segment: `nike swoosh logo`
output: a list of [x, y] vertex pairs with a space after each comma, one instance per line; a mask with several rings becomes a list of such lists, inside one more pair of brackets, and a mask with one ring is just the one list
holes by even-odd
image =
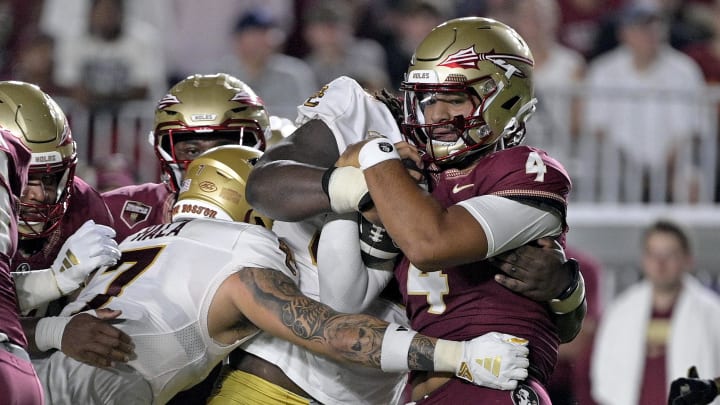
[[468, 184], [460, 186], [461, 185], [456, 184], [455, 185], [453, 188], [453, 193], [458, 193], [463, 190], [474, 186], [474, 184]]

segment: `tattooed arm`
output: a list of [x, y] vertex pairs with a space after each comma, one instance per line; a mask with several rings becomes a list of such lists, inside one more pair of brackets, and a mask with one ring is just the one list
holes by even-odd
[[[527, 341], [498, 333], [489, 333], [468, 342], [453, 342], [424, 336], [370, 316], [361, 314], [342, 314], [325, 305], [304, 296], [290, 278], [278, 271], [255, 268], [246, 268], [224, 282], [218, 294], [229, 298], [235, 308], [245, 320], [259, 328], [311, 351], [344, 362], [351, 362], [388, 371], [423, 370], [428, 371], [451, 372], [476, 384], [501, 389], [512, 389], [527, 376]], [[496, 376], [477, 364], [473, 359], [499, 356], [503, 359], [500, 372]], [[216, 307], [217, 295], [209, 314], [210, 323], [222, 308]]]

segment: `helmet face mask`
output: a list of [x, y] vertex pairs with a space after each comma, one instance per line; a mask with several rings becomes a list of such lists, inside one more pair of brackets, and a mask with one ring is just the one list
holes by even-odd
[[178, 153], [177, 143], [189, 140], [198, 141], [198, 145], [203, 145], [197, 153], [212, 147], [230, 143], [249, 146], [261, 150], [265, 149], [266, 141], [270, 136], [269, 118], [262, 101], [251, 88], [239, 80], [227, 74], [216, 74], [212, 75], [196, 75], [188, 77], [171, 88], [166, 96], [159, 101], [155, 114], [155, 123], [150, 140], [160, 161], [164, 180], [173, 191], [177, 191], [182, 180], [184, 172], [192, 158], [185, 158]]
[[255, 163], [262, 156], [262, 152], [256, 149], [239, 145], [225, 145], [210, 149], [192, 161], [189, 165], [178, 194], [178, 200], [173, 209], [173, 220], [205, 217], [251, 223], [271, 229], [273, 220], [264, 216], [250, 206], [245, 199], [245, 187], [250, 173]]
[[51, 201], [31, 201], [26, 198], [21, 198], [18, 222], [18, 232], [22, 238], [45, 238], [57, 228], [69, 206], [77, 158], [77, 148], [72, 136], [66, 117], [56, 102], [35, 85], [16, 81], [2, 81], [0, 85], [0, 126], [8, 130], [22, 142], [32, 153], [29, 171], [29, 179], [38, 179], [46, 184], [50, 182], [55, 183], [55, 198]]
[[[404, 92], [404, 134], [421, 149], [425, 149], [429, 159], [439, 164], [455, 164], [462, 163], [472, 157], [519, 144], [524, 137], [525, 123], [534, 110], [535, 102], [532, 81], [532, 55], [525, 41], [511, 28], [504, 24], [491, 19], [478, 17], [468, 17], [448, 21], [433, 29], [417, 48], [401, 88]], [[474, 103], [463, 114], [432, 119], [426, 112], [429, 101], [442, 95], [465, 95]], [[455, 142], [444, 141], [433, 135], [439, 130], [456, 132], [457, 137]]]

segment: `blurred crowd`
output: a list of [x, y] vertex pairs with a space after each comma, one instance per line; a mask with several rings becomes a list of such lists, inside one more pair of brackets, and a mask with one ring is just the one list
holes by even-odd
[[[698, 97], [708, 85], [720, 83], [720, 0], [453, 0], [342, 0], [330, 2], [315, 0], [218, 0], [208, 4], [195, 0], [1, 0], [0, 5], [0, 78], [36, 83], [53, 97], [70, 100], [93, 115], [104, 113], [116, 114], [128, 101], [158, 101], [167, 87], [190, 74], [226, 72], [239, 78], [261, 94], [272, 115], [294, 119], [295, 107], [326, 83], [341, 75], [351, 76], [371, 91], [386, 88], [396, 92], [416, 45], [432, 27], [449, 18], [471, 15], [489, 16], [514, 26], [529, 42], [536, 62], [538, 111], [531, 123], [534, 137], [527, 142], [545, 148], [566, 162], [577, 181], [576, 196], [593, 201], [697, 202], [718, 200], [716, 173], [718, 96], [709, 100]], [[138, 176], [126, 162], [128, 173], [98, 177], [128, 182]], [[114, 156], [109, 166], [115, 171], [122, 156]], [[592, 159], [582, 154], [582, 149], [593, 149]], [[115, 182], [95, 185], [105, 189], [116, 186]], [[97, 164], [91, 151], [85, 157], [93, 165]], [[582, 137], [594, 140], [591, 144], [582, 143]], [[593, 177], [587, 188], [582, 180]], [[577, 95], [592, 94], [591, 100]]]

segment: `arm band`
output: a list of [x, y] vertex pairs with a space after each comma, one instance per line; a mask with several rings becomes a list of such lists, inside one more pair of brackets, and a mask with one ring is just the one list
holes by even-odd
[[42, 351], [47, 351], [51, 349], [56, 349], [61, 350], [62, 339], [66, 325], [68, 324], [72, 317], [47, 317], [39, 319], [35, 329], [35, 338], [36, 346]]
[[322, 180], [323, 191], [328, 195], [329, 201], [333, 212], [342, 214], [357, 211], [359, 204], [363, 201], [363, 197], [369, 195], [363, 172], [359, 169], [354, 167], [347, 166], [345, 167], [330, 167], [324, 174]]
[[367, 142], [361, 149], [358, 156], [358, 160], [361, 170], [365, 170], [384, 161], [393, 159], [400, 160], [400, 156], [390, 141], [385, 138], [376, 138]]
[[438, 339], [435, 346], [434, 355], [434, 371], [441, 372], [450, 372], [454, 373], [457, 372], [458, 366], [462, 361], [463, 349], [464, 342], [451, 341], [442, 339]]
[[550, 307], [553, 312], [558, 315], [563, 315], [572, 312], [579, 307], [585, 299], [585, 291], [584, 280], [582, 274], [578, 273], [579, 276], [577, 286], [567, 299], [554, 299], [549, 302]]
[[381, 369], [386, 372], [401, 372], [408, 371], [408, 354], [412, 340], [417, 333], [416, 331], [410, 330], [403, 326], [395, 323], [390, 323], [387, 328], [383, 338], [381, 350]]

